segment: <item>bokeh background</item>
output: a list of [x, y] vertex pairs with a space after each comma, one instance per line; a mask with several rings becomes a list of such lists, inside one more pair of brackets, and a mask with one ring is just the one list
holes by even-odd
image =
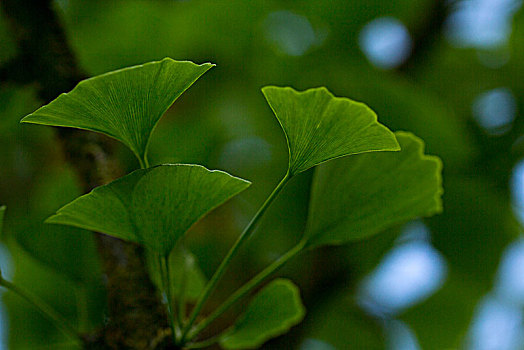
[[[193, 227], [188, 243], [205, 275], [210, 276], [238, 234], [284, 173], [287, 163], [286, 140], [259, 89], [265, 85], [289, 85], [299, 89], [326, 85], [335, 94], [364, 102], [377, 112], [380, 121], [394, 130], [410, 130], [425, 140], [427, 153], [439, 155], [444, 161], [444, 213], [427, 220], [419, 220], [396, 227], [370, 239], [343, 247], [329, 248], [303, 255], [279, 273], [291, 277], [301, 288], [308, 313], [303, 323], [284, 336], [265, 344], [266, 349], [524, 349], [524, 246], [521, 225], [524, 215], [524, 19], [521, 0], [378, 0], [214, 1], [192, 0], [109, 1], [55, 0], [55, 6], [81, 67], [90, 75], [166, 57], [218, 64], [175, 102], [155, 131], [150, 149], [151, 163], [180, 162], [202, 164], [209, 168], [221, 169], [252, 181], [254, 186]], [[84, 329], [93, 329], [104, 320], [104, 293], [96, 253], [89, 235], [78, 235], [41, 224], [44, 217], [82, 193], [74, 173], [65, 160], [51, 128], [18, 124], [21, 118], [41, 105], [34, 85], [0, 84], [0, 203], [9, 206], [0, 251], [0, 267], [4, 275], [39, 295]], [[217, 292], [215, 303], [297, 241], [304, 229], [312, 171], [297, 177], [281, 195]], [[35, 310], [12, 294], [2, 292], [0, 349], [70, 348], [66, 339]], [[0, 11], [0, 66], [16, 55], [17, 47], [4, 15]], [[127, 172], [138, 167], [130, 152], [120, 146], [117, 153]]]

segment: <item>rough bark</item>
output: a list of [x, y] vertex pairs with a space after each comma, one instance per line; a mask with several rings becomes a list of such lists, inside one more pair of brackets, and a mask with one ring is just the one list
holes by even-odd
[[[146, 271], [144, 253], [141, 247], [101, 234], [95, 234], [98, 249], [104, 270], [108, 299], [108, 321], [96, 334], [85, 334], [85, 348], [102, 349], [160, 349], [173, 348], [165, 310], [158, 294]], [[0, 3], [18, 47], [17, 56], [0, 68], [0, 82], [36, 85], [38, 94], [43, 102], [48, 102], [62, 93], [70, 90], [86, 75], [78, 66], [63, 29], [50, 0], [1, 0]], [[89, 132], [62, 128], [56, 128], [56, 134], [62, 144], [66, 159], [75, 169], [85, 191], [108, 182], [121, 174], [119, 167], [112, 153], [113, 141], [104, 136]]]

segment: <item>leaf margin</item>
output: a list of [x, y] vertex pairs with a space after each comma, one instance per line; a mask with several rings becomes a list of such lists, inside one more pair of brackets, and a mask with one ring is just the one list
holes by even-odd
[[[284, 334], [288, 332], [293, 327], [299, 324], [304, 318], [306, 314], [306, 309], [303, 303], [299, 287], [289, 279], [285, 278], [276, 278], [268, 283], [253, 296], [253, 298], [247, 306], [246, 312], [236, 319], [232, 326], [219, 335], [218, 341], [221, 347], [227, 350], [252, 349], [257, 348], [269, 340]], [[281, 325], [270, 332], [260, 335], [250, 345], [234, 344], [234, 347], [229, 347], [225, 342], [235, 331], [238, 324], [242, 324], [245, 318], [251, 304], [258, 296], [270, 287], [278, 286], [279, 284], [291, 292], [291, 299], [293, 303], [293, 306], [297, 312], [292, 318], [288, 319]]]
[[[167, 111], [182, 94], [186, 91], [204, 74], [210, 69], [217, 65], [209, 62], [198, 64], [188, 60], [175, 60], [169, 57], [166, 57], [160, 60], [151, 61], [136, 65], [125, 67], [104, 73], [82, 80], [76, 84], [74, 88], [67, 92], [62, 93], [54, 99], [21, 119], [20, 123], [34, 124], [41, 125], [50, 126], [71, 128], [99, 133], [103, 134], [124, 144], [137, 158], [141, 163], [148, 153], [151, 137], [159, 122]], [[184, 87], [179, 94], [177, 94], [163, 111], [153, 125], [147, 136], [147, 141], [142, 154], [140, 149], [135, 149], [127, 140], [123, 140], [118, 136], [95, 127], [91, 128], [87, 127], [81, 127], [68, 125], [64, 122], [60, 123], [47, 121], [39, 121], [37, 113], [44, 111], [51, 104], [60, 99], [69, 98], [77, 87], [90, 84], [93, 81], [100, 78], [104, 78], [149, 66], [150, 65], [161, 64], [165, 62], [174, 63], [189, 63], [197, 67], [201, 67], [206, 68]]]
[[201, 169], [210, 174], [217, 173], [227, 175], [229, 178], [237, 180], [245, 186], [227, 198], [211, 207], [204, 213], [198, 217], [179, 239], [195, 224], [210, 212], [223, 204], [246, 189], [251, 185], [250, 181], [230, 174], [221, 170], [210, 170], [201, 165], [195, 164], [187, 164], [177, 163], [175, 164], [164, 164], [158, 165], [145, 169], [138, 169], [130, 173], [107, 184], [97, 187], [90, 192], [76, 198], [70, 202], [58, 209], [56, 213], [48, 217], [44, 222], [48, 224], [55, 224], [71, 226], [94, 232], [101, 232], [110, 236], [128, 241], [135, 242], [150, 248], [144, 241], [138, 232], [133, 215], [132, 203], [126, 205], [123, 199], [117, 194], [116, 196], [127, 215], [133, 231], [123, 234], [117, 232], [102, 230], [98, 227], [92, 224], [72, 223], [67, 221], [69, 216], [68, 214], [64, 214], [64, 210], [73, 207], [75, 203], [91, 197], [95, 194], [96, 195], [100, 192], [108, 190], [115, 193], [111, 186], [119, 185], [131, 178], [132, 173], [136, 175], [141, 174], [135, 181], [132, 191], [129, 195], [131, 200], [136, 187], [141, 180], [149, 173], [160, 167], [173, 166], [194, 167]]
[[[408, 131], [397, 131], [394, 133], [402, 138], [406, 137], [416, 144], [416, 155], [420, 156], [420, 160], [424, 162], [432, 162], [435, 166], [436, 185], [437, 191], [433, 194], [432, 201], [435, 205], [432, 209], [421, 214], [418, 218], [427, 218], [439, 214], [444, 210], [442, 197], [444, 193], [443, 178], [442, 169], [443, 171], [443, 162], [441, 158], [435, 155], [425, 153], [425, 143], [423, 139]], [[312, 205], [311, 197], [308, 212], [308, 219], [306, 223], [306, 227], [305, 232], [302, 238], [304, 242], [304, 249], [307, 250], [319, 248], [325, 246], [339, 246], [362, 240], [367, 239], [394, 225], [400, 223], [392, 223], [385, 224], [375, 229], [374, 233], [363, 236], [359, 236], [349, 239], [344, 239], [334, 240], [330, 243], [316, 243], [312, 238], [316, 236], [314, 233], [309, 233], [310, 228], [309, 215]], [[313, 178], [313, 185], [315, 180]]]
[[[331, 160], [353, 155], [372, 152], [393, 151], [400, 151], [401, 149], [393, 132], [386, 126], [378, 121], [378, 116], [369, 106], [362, 102], [353, 100], [349, 98], [336, 96], [327, 87], [323, 86], [315, 87], [304, 90], [297, 90], [289, 86], [266, 85], [260, 89], [265, 98], [272, 112], [285, 136], [288, 153], [288, 174], [295, 175], [325, 163]], [[295, 96], [299, 96], [317, 91], [321, 91], [327, 94], [333, 101], [345, 101], [363, 108], [372, 118], [370, 124], [376, 124], [381, 129], [392, 136], [395, 145], [388, 149], [374, 149], [334, 156], [324, 160], [316, 164], [303, 169], [292, 170], [292, 159], [290, 139], [286, 130], [273, 105], [272, 105], [266, 92], [270, 90], [290, 91]]]

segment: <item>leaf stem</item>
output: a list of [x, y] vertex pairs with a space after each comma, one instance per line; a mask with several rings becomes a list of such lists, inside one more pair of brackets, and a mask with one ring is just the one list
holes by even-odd
[[236, 254], [241, 245], [248, 239], [256, 227], [256, 225], [271, 204], [290, 179], [292, 176], [288, 171], [280, 182], [259, 209], [255, 215], [231, 248], [219, 266], [201, 294], [189, 318], [189, 320], [183, 330], [181, 342], [184, 343], [189, 332], [202, 308], [216, 287], [221, 278], [230, 264], [232, 259]]
[[167, 300], [167, 306], [170, 323], [173, 334], [173, 339], [176, 344], [178, 340], [180, 333], [179, 325], [177, 323], [176, 309], [173, 308], [174, 303], [173, 302], [170, 277], [170, 272], [168, 258], [164, 256], [160, 256], [159, 259], [161, 274], [163, 290], [165, 294]]
[[214, 337], [201, 341], [197, 342], [189, 343], [184, 346], [188, 349], [196, 349], [205, 348], [210, 346], [216, 343], [220, 340], [220, 336], [214, 336]]
[[146, 167], [143, 159], [138, 156], [137, 157], [137, 158], [139, 162], [140, 168], [142, 169], [146, 169]]
[[[181, 278], [178, 293], [179, 298], [178, 301], [178, 312], [177, 314], [179, 318], [178, 319], [180, 325], [183, 329], [186, 313], [186, 290], [188, 275], [188, 271], [189, 267], [187, 263], [185, 256], [184, 259], [184, 264]], [[183, 254], [186, 254], [185, 250], [183, 250]]]
[[0, 275], [0, 285], [16, 294], [34, 306], [53, 323], [56, 327], [73, 339], [81, 342], [81, 338], [77, 331], [71, 326], [69, 321], [68, 321], [46, 303], [35, 295], [29, 292], [6, 280]]
[[198, 324], [191, 332], [187, 338], [190, 339], [197, 335], [211, 323], [253, 290], [258, 287], [261, 283], [299, 253], [303, 251], [306, 241], [303, 240], [259, 273], [248, 282], [238, 289], [216, 309], [207, 317]]
[[142, 169], [146, 169], [150, 167], [148, 159], [147, 154], [145, 154], [142, 156], [141, 156], [137, 153], [135, 153], [136, 156], [139, 162], [140, 168]]

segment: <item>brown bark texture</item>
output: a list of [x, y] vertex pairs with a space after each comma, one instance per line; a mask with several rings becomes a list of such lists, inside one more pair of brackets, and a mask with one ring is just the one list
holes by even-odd
[[[146, 268], [144, 251], [140, 246], [95, 232], [95, 237], [102, 264], [107, 290], [107, 323], [95, 333], [83, 335], [85, 348], [94, 349], [173, 349], [165, 308], [155, 287], [149, 278]], [[69, 91], [81, 80], [86, 77], [83, 71], [79, 68], [58, 17], [54, 10], [50, 0], [0, 0], [1, 10], [8, 21], [11, 32], [17, 44], [18, 56], [0, 67], [0, 83], [29, 84], [36, 86], [38, 95], [45, 104], [56, 97], [61, 93]], [[56, 132], [66, 159], [75, 170], [85, 192], [106, 183], [123, 174], [113, 155], [114, 141], [102, 135], [74, 129], [56, 128]]]

